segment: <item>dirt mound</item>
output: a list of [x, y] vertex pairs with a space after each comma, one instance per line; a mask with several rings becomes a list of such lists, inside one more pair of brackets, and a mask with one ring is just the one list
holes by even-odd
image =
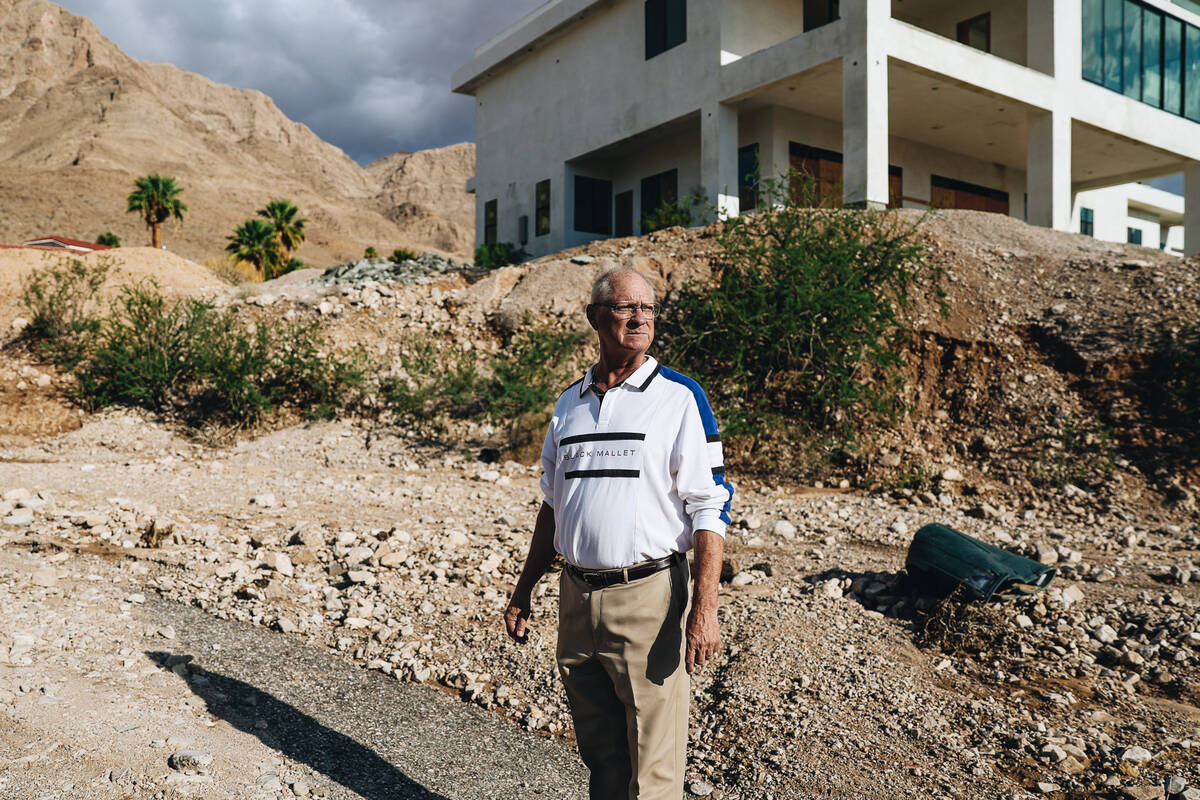
[[185, 190], [182, 199], [190, 207], [183, 226], [166, 231], [167, 245], [195, 262], [222, 255], [226, 234], [271, 199], [291, 198], [311, 221], [309, 239], [298, 256], [321, 266], [359, 256], [368, 244], [386, 253], [393, 247], [431, 248], [466, 255], [473, 237], [473, 216], [464, 216], [465, 180], [446, 180], [442, 174], [473, 170], [473, 145], [402, 157], [412, 168], [373, 175], [303, 125], [287, 118], [264, 93], [225, 86], [169, 65], [138, 62], [100, 34], [91, 22], [44, 0], [9, 0], [0, 29], [0, 145], [0, 191], [7, 200], [0, 214], [0, 241], [19, 242], [52, 229], [87, 238], [110, 229], [128, 243], [141, 243], [148, 237], [137, 217], [123, 213], [133, 178], [155, 171], [176, 177]]

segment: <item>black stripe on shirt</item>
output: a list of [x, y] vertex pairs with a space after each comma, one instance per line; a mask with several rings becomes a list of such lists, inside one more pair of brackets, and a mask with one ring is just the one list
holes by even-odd
[[706, 442], [711, 443], [716, 442], [720, 442], [721, 438], [719, 434], [710, 434], [706, 436]]
[[634, 432], [607, 432], [601, 433], [582, 434], [566, 437], [559, 442], [559, 446], [565, 446], [585, 442], [602, 441], [645, 440], [647, 434]]
[[648, 378], [638, 387], [639, 391], [645, 391], [654, 379], [660, 372], [662, 368], [661, 362], [659, 363]]
[[636, 478], [640, 477], [640, 470], [618, 469], [597, 469], [595, 470], [586, 470], [568, 471], [564, 476], [566, 480], [581, 478], [601, 478], [605, 477], [618, 478]]

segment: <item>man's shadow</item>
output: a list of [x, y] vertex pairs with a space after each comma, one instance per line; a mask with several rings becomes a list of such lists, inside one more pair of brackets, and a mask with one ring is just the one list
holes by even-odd
[[209, 713], [256, 737], [269, 747], [312, 768], [368, 800], [449, 800], [442, 795], [429, 791], [373, 751], [346, 735], [330, 728], [270, 694], [242, 681], [204, 670], [190, 655], [177, 655], [159, 651], [147, 651], [146, 655], [161, 668], [177, 675], [186, 682], [191, 690], [206, 702]]

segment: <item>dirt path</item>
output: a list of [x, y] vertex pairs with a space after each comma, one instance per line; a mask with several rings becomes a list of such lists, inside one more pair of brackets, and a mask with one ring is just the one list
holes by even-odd
[[[315, 796], [333, 798], [440, 800], [580, 796], [582, 765], [566, 745], [522, 730], [431, 687], [398, 682], [362, 669], [320, 648], [243, 623], [219, 619], [189, 607], [137, 591], [145, 572], [92, 556], [22, 552], [24, 548], [0, 550], [0, 699], [0, 796], [14, 800], [62, 798], [159, 798], [186, 795], [215, 798]], [[170, 767], [172, 756], [191, 749], [209, 754], [212, 764], [191, 774]]]

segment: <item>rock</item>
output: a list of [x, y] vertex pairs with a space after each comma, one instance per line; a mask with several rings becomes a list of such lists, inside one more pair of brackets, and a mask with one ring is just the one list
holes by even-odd
[[263, 493], [251, 497], [250, 504], [265, 508], [270, 508], [275, 506], [277, 501], [275, 495], [272, 493]]
[[180, 750], [173, 754], [168, 761], [170, 767], [179, 771], [198, 771], [206, 768], [213, 763], [213, 756], [205, 750]]
[[13, 331], [18, 332], [22, 331], [29, 325], [29, 321], [22, 317], [15, 317], [11, 323], [11, 327]]
[[750, 572], [742, 571], [732, 576], [730, 583], [733, 586], [742, 586], [750, 584], [754, 582], [754, 577]]
[[1038, 781], [1036, 787], [1041, 794], [1048, 794], [1061, 791], [1061, 787], [1055, 783], [1047, 781]]
[[479, 481], [496, 483], [501, 477], [501, 473], [496, 470], [483, 470], [478, 473], [476, 477]]
[[1137, 765], [1141, 765], [1146, 763], [1153, 759], [1153, 754], [1144, 748], [1137, 746], [1125, 747], [1120, 757], [1122, 761]]
[[379, 565], [385, 567], [394, 567], [403, 565], [408, 557], [407, 552], [397, 551], [393, 551], [385, 554], [379, 558]]
[[882, 455], [879, 461], [880, 465], [886, 468], [895, 468], [901, 466], [901, 458], [898, 454], [889, 452]]
[[952, 467], [947, 467], [941, 474], [941, 480], [948, 482], [960, 482], [964, 480], [964, 476], [959, 469]]
[[1104, 624], [1099, 627], [1094, 633], [1095, 638], [1100, 642], [1104, 644], [1110, 644], [1116, 641], [1118, 637], [1116, 631], [1108, 625]]
[[306, 782], [298, 780], [291, 783], [290, 787], [294, 795], [298, 797], [304, 797], [310, 795], [311, 789]]
[[688, 785], [688, 790], [690, 794], [702, 797], [710, 795], [714, 791], [714, 787], [709, 783], [703, 780], [693, 780]]
[[0, 497], [4, 501], [17, 501], [31, 496], [33, 494], [26, 488], [15, 488], [5, 491]]
[[1033, 627], [1033, 621], [1026, 614], [1018, 614], [1015, 619], [1018, 626], [1022, 629], [1027, 629]]
[[299, 629], [295, 622], [285, 617], [281, 617], [276, 620], [276, 628], [281, 632], [286, 634], [291, 633], [296, 633]]
[[1052, 565], [1058, 562], [1058, 555], [1057, 550], [1053, 547], [1043, 543], [1038, 543], [1035, 548], [1035, 557], [1038, 562], [1045, 565]]
[[1193, 787], [1189, 787], [1179, 794], [1179, 800], [1200, 800], [1200, 789]]
[[796, 535], [796, 529], [794, 525], [786, 520], [779, 520], [773, 524], [772, 531], [773, 535], [786, 540], [794, 540]]
[[157, 630], [157, 634], [163, 638], [168, 640], [172, 640], [176, 638], [176, 631], [172, 625], [168, 625], [162, 627]]
[[891, 531], [900, 535], [904, 535], [908, 533], [909, 529], [907, 523], [902, 520], [896, 520], [891, 524], [890, 529]]
[[276, 552], [267, 554], [265, 561], [267, 566], [281, 575], [287, 577], [294, 577], [294, 566], [289, 556], [284, 553]]
[[25, 509], [29, 511], [34, 511], [43, 510], [48, 505], [47, 501], [39, 497], [30, 497], [17, 500], [17, 507], [21, 509]]
[[349, 570], [346, 574], [347, 579], [351, 582], [356, 584], [373, 585], [376, 583], [376, 577], [370, 570]]
[[817, 595], [838, 599], [843, 598], [843, 591], [841, 587], [841, 580], [834, 578], [817, 583]]
[[1121, 797], [1130, 800], [1162, 800], [1164, 793], [1162, 787], [1158, 786], [1133, 786], [1122, 788]]
[[1184, 778], [1180, 776], [1171, 776], [1166, 783], [1166, 794], [1171, 795], [1182, 794], [1188, 787], [1188, 781]]
[[1063, 604], [1068, 607], [1073, 604], [1082, 600], [1084, 596], [1082, 591], [1077, 584], [1073, 584], [1062, 590], [1061, 597]]
[[593, 263], [596, 257], [589, 255], [578, 255], [571, 258], [571, 263], [581, 265], [585, 265]]
[[57, 587], [58, 579], [56, 571], [53, 567], [45, 567], [35, 571], [31, 577], [32, 583], [36, 586], [47, 588]]
[[3, 518], [4, 524], [17, 527], [21, 527], [30, 525], [35, 521], [32, 512], [26, 511], [20, 511], [11, 513]]

